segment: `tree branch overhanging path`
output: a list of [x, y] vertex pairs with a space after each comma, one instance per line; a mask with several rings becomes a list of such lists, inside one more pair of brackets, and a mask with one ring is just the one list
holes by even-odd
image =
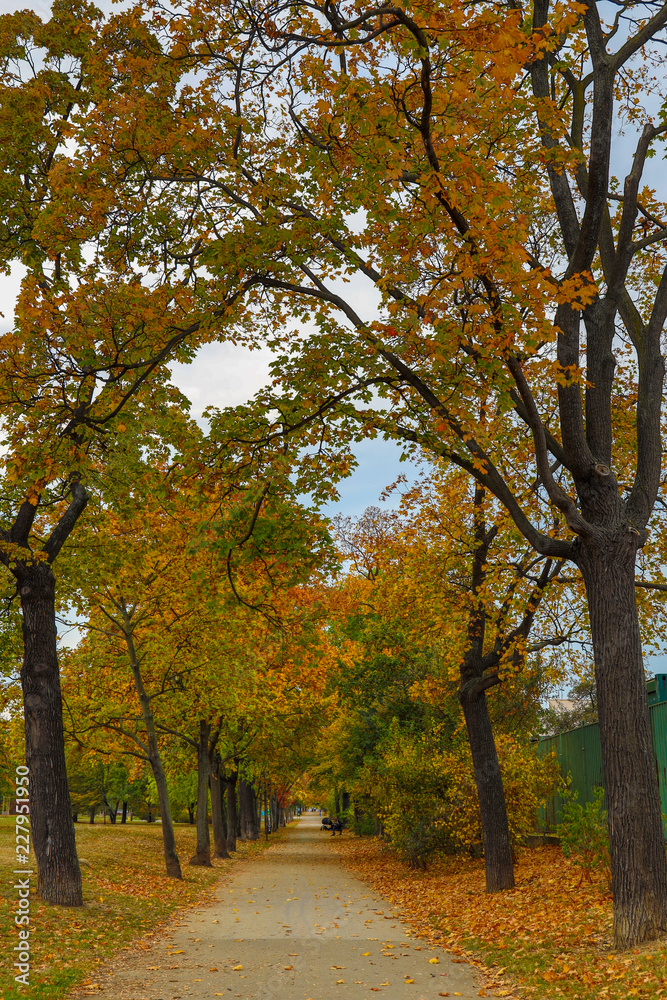
[[[518, 532], [549, 565], [576, 563], [585, 582], [594, 648], [613, 869], [616, 945], [626, 948], [667, 930], [667, 870], [652, 755], [635, 592], [636, 555], [647, 541], [662, 475], [662, 335], [667, 314], [664, 204], [641, 184], [646, 163], [666, 134], [641, 106], [657, 42], [664, 42], [667, 4], [623, 4], [623, 32], [603, 21], [604, 8], [590, 0], [572, 9], [540, 0], [527, 4], [380, 6], [222, 2], [172, 14], [157, 3], [120, 14], [69, 43], [83, 69], [74, 83], [62, 73], [54, 100], [63, 120], [55, 133], [43, 108], [32, 123], [43, 142], [24, 176], [10, 173], [8, 198], [17, 227], [6, 235], [3, 260], [24, 252], [36, 260], [19, 307], [27, 347], [10, 340], [6, 356], [24, 379], [7, 391], [15, 450], [29, 428], [40, 456], [47, 441], [65, 441], [43, 482], [84, 482], [83, 470], [105, 460], [122, 411], [171, 404], [164, 363], [217, 336], [237, 336], [275, 350], [274, 385], [238, 415], [219, 450], [238, 449], [248, 466], [287, 441], [312, 445], [301, 483], [315, 485], [324, 467], [344, 466], [349, 441], [374, 433], [393, 437], [459, 468], [508, 512]], [[642, 126], [621, 190], [609, 178], [619, 115]], [[381, 303], [372, 314], [347, 293], [344, 280], [364, 281]], [[75, 134], [82, 160], [64, 163], [53, 150]], [[75, 519], [47, 542], [56, 555]], [[84, 200], [76, 172], [83, 162], [90, 185]], [[95, 244], [98, 255], [89, 267], [80, 248]], [[55, 415], [44, 432], [37, 416], [46, 410]], [[20, 504], [15, 530], [33, 515]], [[18, 476], [28, 491], [41, 477]], [[39, 214], [59, 196], [59, 212]]]
[[[540, 0], [532, 7], [443, 10], [434, 4], [409, 15], [401, 9], [265, 5], [255, 11], [229, 5], [235, 28], [224, 55], [211, 24], [165, 26], [160, 42], [221, 85], [222, 78], [237, 80], [228, 106], [236, 121], [213, 155], [182, 171], [162, 160], [161, 181], [187, 199], [228, 196], [211, 250], [220, 272], [228, 275], [231, 256], [244, 287], [263, 288], [262, 307], [275, 321], [274, 348], [291, 341], [278, 321], [311, 310], [317, 333], [293, 342], [277, 371], [285, 390], [280, 410], [291, 413], [282, 431], [322, 415], [323, 402], [363, 380], [364, 389], [328, 415], [331, 428], [337, 418], [413, 443], [461, 467], [503, 504], [528, 542], [543, 555], [576, 563], [586, 584], [594, 646], [611, 839], [617, 945], [628, 947], [667, 928], [667, 873], [651, 752], [634, 586], [635, 556], [645, 541], [661, 478], [661, 400], [664, 369], [660, 340], [667, 315], [667, 272], [659, 207], [646, 209], [640, 187], [646, 157], [663, 138], [665, 127], [644, 122], [619, 202], [609, 182], [616, 113], [625, 109], [621, 73], [641, 96], [643, 68], [667, 24], [667, 5], [653, 4], [645, 21], [632, 4], [624, 6], [627, 33], [619, 44], [592, 1], [568, 12]], [[381, 294], [379, 319], [364, 319], [336, 280], [342, 275], [364, 277]], [[504, 457], [509, 440], [533, 453], [538, 487], [530, 494]], [[277, 135], [268, 121], [279, 107], [293, 126]], [[471, 416], [480, 398], [490, 416], [481, 427]], [[628, 805], [627, 787], [647, 805], [641, 815]], [[618, 406], [627, 391], [637, 400], [631, 408]], [[619, 337], [629, 345], [630, 359], [619, 350]]]

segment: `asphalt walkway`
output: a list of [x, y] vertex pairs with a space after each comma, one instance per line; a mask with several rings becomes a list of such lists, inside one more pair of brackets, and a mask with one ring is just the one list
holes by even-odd
[[347, 872], [332, 849], [332, 837], [321, 830], [319, 817], [307, 813], [288, 833], [287, 838], [238, 866], [218, 887], [214, 900], [207, 908], [191, 911], [177, 927], [159, 936], [151, 950], [128, 958], [125, 965], [117, 965], [102, 986], [118, 1000], [176, 1000], [193, 997], [209, 1000], [218, 997], [270, 1000], [368, 1000], [381, 994], [393, 1000], [433, 1000], [442, 996], [476, 998], [481, 985], [475, 983], [470, 965], [452, 959], [447, 953], [413, 937], [408, 926], [400, 922], [389, 904], [355, 876]]

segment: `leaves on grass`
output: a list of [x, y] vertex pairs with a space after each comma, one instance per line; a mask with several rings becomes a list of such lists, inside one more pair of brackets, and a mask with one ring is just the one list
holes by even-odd
[[440, 858], [426, 873], [410, 869], [374, 838], [338, 841], [335, 849], [347, 866], [391, 901], [421, 937], [442, 945], [486, 974], [485, 988], [478, 995], [512, 996], [511, 980], [528, 989], [527, 996], [584, 1000], [625, 1000], [629, 995], [651, 1000], [667, 997], [667, 945], [658, 942], [626, 954], [611, 951], [612, 901], [603, 879], [582, 883], [581, 872], [555, 845], [521, 851], [516, 868], [516, 889], [500, 893], [486, 894], [483, 860], [459, 856]]
[[[38, 931], [32, 939], [31, 994], [40, 1000], [60, 1000], [79, 982], [89, 991], [96, 985], [91, 978], [103, 960], [131, 943], [136, 950], [148, 950], [152, 945], [152, 930], [179, 908], [200, 904], [207, 899], [220, 875], [234, 862], [220, 862], [213, 868], [199, 867], [188, 869], [185, 880], [172, 879], [164, 875], [161, 826], [135, 823], [123, 825], [76, 824], [78, 851], [91, 862], [83, 871], [84, 909], [72, 909], [47, 905], [34, 899], [33, 914]], [[4, 955], [9, 955], [15, 942], [13, 916], [15, 897], [10, 876], [13, 865], [13, 825], [0, 818], [0, 935]], [[9, 962], [0, 960], [0, 1000], [25, 1000], [25, 990], [15, 984]], [[195, 830], [188, 826], [176, 826], [177, 850], [182, 857], [193, 855], [195, 846]], [[263, 849], [263, 842], [240, 844], [240, 860]], [[169, 949], [159, 957], [183, 954], [183, 950]]]

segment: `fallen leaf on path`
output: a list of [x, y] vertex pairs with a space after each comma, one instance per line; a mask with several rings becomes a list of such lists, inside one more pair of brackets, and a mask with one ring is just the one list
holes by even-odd
[[242, 964], [240, 964], [233, 967], [233, 971], [241, 971], [243, 968]]

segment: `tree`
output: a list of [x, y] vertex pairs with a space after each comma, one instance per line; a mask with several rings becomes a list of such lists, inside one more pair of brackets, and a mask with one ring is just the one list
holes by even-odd
[[[193, 324], [201, 324], [201, 302], [216, 319], [224, 315], [253, 339], [259, 325], [268, 326], [274, 348], [287, 348], [276, 368], [285, 390], [257, 401], [262, 433], [269, 413], [279, 417], [265, 439], [271, 445], [308, 426], [320, 429], [324, 448], [340, 442], [343, 432], [389, 434], [449, 459], [504, 504], [529, 544], [547, 558], [572, 560], [585, 580], [593, 637], [610, 831], [617, 946], [626, 946], [656, 935], [667, 925], [667, 864], [663, 852], [657, 783], [653, 770], [634, 585], [635, 554], [645, 541], [660, 482], [661, 333], [667, 313], [660, 200], [640, 187], [645, 161], [667, 126], [652, 124], [641, 102], [643, 75], [667, 21], [666, 5], [625, 4], [611, 24], [592, 0], [575, 8], [545, 3], [403, 8], [284, 4], [249, 6], [225, 0], [172, 18], [159, 7], [121, 15], [95, 54], [106, 97], [86, 116], [86, 169], [94, 179], [92, 203], [111, 186], [110, 244], [129, 272], [149, 266], [165, 296], [192, 292]], [[620, 195], [609, 175], [615, 103], [621, 114], [646, 120]], [[336, 279], [354, 276], [370, 284], [381, 303], [376, 315], [364, 315]], [[536, 464], [535, 490], [511, 469], [504, 454], [508, 441], [519, 442]], [[141, 225], [126, 227], [137, 189], [143, 193]], [[293, 329], [289, 320], [309, 318], [318, 328], [311, 337]], [[523, 501], [537, 491], [544, 513], [536, 519]], [[550, 509], [567, 525], [566, 537], [554, 537]], [[179, 90], [176, 80], [196, 69], [199, 81]], [[84, 218], [88, 205], [72, 207], [72, 218]]]
[[[260, 287], [264, 321], [274, 321], [274, 346], [289, 345], [276, 367], [286, 391], [260, 401], [280, 413], [276, 438], [329, 416], [419, 445], [458, 465], [505, 505], [525, 539], [544, 557], [574, 562], [585, 581], [593, 640], [611, 845], [616, 945], [627, 948], [667, 928], [667, 871], [644, 685], [634, 579], [637, 552], [645, 542], [661, 479], [660, 407], [664, 366], [659, 342], [667, 314], [663, 205], [651, 190], [640, 190], [645, 161], [667, 129], [643, 109], [644, 80], [667, 20], [667, 5], [624, 4], [610, 24], [594, 0], [575, 8], [538, 2], [528, 5], [385, 7], [221, 4], [171, 20], [157, 11], [155, 25], [163, 52], [200, 71], [199, 112], [208, 123], [188, 145], [187, 166], [177, 145], [196, 100], [171, 115], [172, 141], [145, 147], [133, 162], [138, 174], [179, 190], [179, 247], [185, 227], [206, 202], [219, 225], [212, 237], [209, 216], [189, 242], [188, 261], [207, 262], [211, 302], [229, 293], [231, 274], [240, 296]], [[509, 468], [503, 451], [515, 439], [535, 460], [537, 494], [567, 527], [567, 537], [554, 537], [549, 516], [533, 518], [523, 502], [531, 486]], [[615, 109], [643, 125], [620, 195], [610, 174]], [[377, 318], [364, 316], [336, 279], [353, 276], [369, 282], [382, 302]], [[105, 169], [119, 153], [130, 122], [122, 121], [104, 151]], [[318, 329], [313, 336], [291, 335], [286, 315], [298, 320], [309, 314]], [[153, 228], [158, 224], [157, 197], [145, 213]]]
[[[501, 773], [487, 696], [501, 685], [511, 688], [519, 675], [532, 673], [536, 654], [569, 641], [577, 625], [565, 615], [560, 597], [551, 587], [562, 566], [540, 556], [528, 547], [518, 548], [516, 531], [506, 513], [457, 469], [439, 469], [402, 495], [400, 514], [384, 515], [377, 509], [368, 509], [362, 518], [337, 522], [343, 552], [354, 560], [355, 569], [374, 584], [360, 599], [394, 621], [393, 627], [387, 624], [385, 642], [391, 647], [391, 632], [411, 636], [415, 656], [427, 657], [429, 679], [420, 681], [421, 697], [430, 689], [433, 699], [451, 699], [453, 683], [458, 680], [458, 699], [463, 710], [475, 777], [485, 859], [487, 892], [497, 891], [514, 885], [512, 846]], [[494, 709], [495, 719], [502, 718], [503, 710]], [[467, 519], [460, 514], [470, 508], [471, 516]]]
[[[95, 7], [77, 0], [56, 0], [47, 23], [28, 10], [0, 18], [0, 57], [3, 67], [0, 106], [2, 224], [0, 228], [0, 266], [5, 270], [16, 261], [27, 268], [18, 301], [14, 328], [0, 337], [0, 393], [6, 449], [3, 453], [3, 526], [0, 530], [0, 560], [13, 576], [23, 612], [24, 659], [22, 673], [32, 832], [38, 870], [37, 892], [50, 903], [82, 905], [81, 873], [77, 862], [65, 762], [55, 620], [56, 586], [54, 564], [81, 518], [110, 453], [124, 429], [120, 414], [140, 394], [153, 413], [164, 411], [167, 360], [178, 355], [200, 324], [182, 326], [184, 299], [161, 294], [115, 265], [116, 249], [100, 235], [108, 221], [97, 186], [89, 185], [95, 205], [88, 204], [82, 226], [78, 204], [86, 187], [80, 167], [80, 124], [99, 94], [94, 66], [102, 19]], [[83, 250], [95, 243], [94, 264]], [[185, 289], [189, 317], [193, 300]]]

